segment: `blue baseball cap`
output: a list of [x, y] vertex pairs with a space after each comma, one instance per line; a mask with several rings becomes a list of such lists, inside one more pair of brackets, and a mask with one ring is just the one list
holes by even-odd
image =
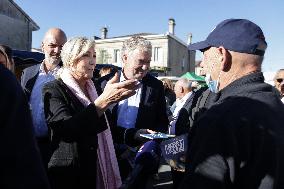
[[189, 45], [188, 48], [190, 50], [203, 50], [210, 47], [217, 47], [222, 46], [226, 49], [237, 52], [257, 55], [262, 56], [264, 55], [267, 44], [263, 33], [260, 27], [254, 23], [248, 20], [244, 19], [227, 19], [218, 24], [214, 30], [209, 34], [206, 40]]

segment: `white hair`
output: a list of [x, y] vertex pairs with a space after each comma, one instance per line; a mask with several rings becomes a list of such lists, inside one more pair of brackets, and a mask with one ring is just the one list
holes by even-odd
[[121, 52], [121, 57], [123, 57], [123, 55], [128, 54], [132, 52], [137, 49], [142, 49], [140, 50], [145, 51], [151, 54], [152, 54], [152, 46], [150, 41], [148, 41], [144, 38], [140, 36], [134, 36], [124, 41]]

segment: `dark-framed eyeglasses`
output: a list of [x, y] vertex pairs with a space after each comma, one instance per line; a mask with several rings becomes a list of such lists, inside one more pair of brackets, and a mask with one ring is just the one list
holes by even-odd
[[282, 83], [283, 79], [284, 78], [279, 78], [275, 80], [279, 83]]

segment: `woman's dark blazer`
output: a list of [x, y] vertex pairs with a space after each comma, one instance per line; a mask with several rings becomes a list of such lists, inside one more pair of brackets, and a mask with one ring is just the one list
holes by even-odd
[[97, 158], [97, 134], [105, 130], [107, 127], [104, 116], [99, 117], [97, 114], [95, 105], [91, 104], [85, 107], [64, 83], [61, 79], [58, 79], [48, 83], [44, 86], [43, 90], [44, 110], [47, 123], [49, 130], [49, 134], [51, 142], [51, 149], [52, 151], [51, 158], [48, 165], [51, 185], [55, 185], [54, 188], [67, 187], [76, 188], [76, 185], [80, 186], [81, 188], [95, 186], [97, 168], [96, 170]]

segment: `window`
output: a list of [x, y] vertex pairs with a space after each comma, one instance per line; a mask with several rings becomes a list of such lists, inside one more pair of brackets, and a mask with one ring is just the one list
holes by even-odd
[[162, 62], [162, 48], [160, 47], [154, 47], [154, 62]]
[[111, 58], [107, 51], [103, 49], [98, 49], [97, 58], [96, 60], [98, 64], [101, 64], [108, 63], [108, 59]]
[[119, 63], [121, 61], [120, 54], [120, 50], [119, 49], [115, 49], [114, 52], [114, 61], [115, 63]]
[[105, 50], [101, 50], [102, 63], [106, 63], [107, 57], [107, 51]]
[[184, 70], [185, 66], [185, 57], [183, 56], [181, 64], [182, 64], [182, 72]]

